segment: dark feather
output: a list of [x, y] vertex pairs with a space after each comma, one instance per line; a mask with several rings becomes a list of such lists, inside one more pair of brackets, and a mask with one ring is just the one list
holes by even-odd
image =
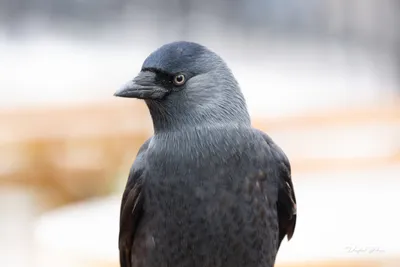
[[279, 180], [278, 185], [278, 197], [277, 206], [279, 225], [279, 237], [278, 250], [281, 243], [286, 235], [289, 241], [294, 234], [296, 222], [297, 211], [297, 207], [293, 184], [291, 177], [291, 168], [290, 163], [287, 157], [280, 147], [276, 145], [270, 137], [264, 133], [260, 131], [271, 149], [278, 168], [278, 176]]
[[130, 172], [125, 190], [123, 194], [120, 213], [120, 225], [119, 240], [120, 262], [121, 267], [132, 267], [131, 262], [132, 247], [135, 233], [143, 213], [143, 203], [142, 186], [143, 184], [141, 162], [142, 157], [146, 150], [149, 142], [149, 139], [141, 148], [139, 151], [134, 164]]

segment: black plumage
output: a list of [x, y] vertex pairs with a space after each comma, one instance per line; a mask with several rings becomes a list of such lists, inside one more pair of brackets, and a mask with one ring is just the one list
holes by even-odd
[[175, 42], [161, 47], [146, 59], [138, 76], [114, 95], [144, 99], [150, 110], [154, 127], [154, 135], [143, 144], [131, 169], [121, 205], [119, 245], [121, 267], [168, 267], [240, 267], [269, 267], [274, 265], [277, 252], [284, 237], [292, 238], [296, 221], [296, 201], [291, 176], [290, 164], [285, 154], [266, 134], [252, 127], [244, 98], [239, 86], [226, 64], [219, 56], [199, 44], [187, 42]]

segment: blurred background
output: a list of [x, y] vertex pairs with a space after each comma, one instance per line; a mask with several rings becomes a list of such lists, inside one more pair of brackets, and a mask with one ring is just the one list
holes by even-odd
[[286, 152], [292, 163], [293, 179], [298, 200], [298, 220], [293, 240], [284, 242], [278, 255], [277, 266], [386, 266], [400, 266], [400, 220], [397, 214], [400, 195], [400, 1], [394, 0], [202, 0], [130, 0], [0, 0], [0, 266], [12, 267], [83, 266], [119, 267], [117, 243], [120, 199], [130, 166], [140, 145], [152, 134], [152, 123], [143, 102], [113, 98], [113, 92], [139, 72], [142, 63], [148, 54], [166, 42], [184, 40], [200, 42], [220, 54], [233, 70], [247, 99], [254, 126], [268, 132]]

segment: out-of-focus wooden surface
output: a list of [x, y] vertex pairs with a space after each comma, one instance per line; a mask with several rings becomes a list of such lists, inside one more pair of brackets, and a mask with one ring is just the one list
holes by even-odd
[[320, 110], [313, 113], [301, 114], [297, 116], [281, 117], [274, 119], [268, 119], [256, 117], [253, 121], [256, 126], [267, 130], [290, 130], [321, 127], [344, 127], [377, 122], [382, 123], [400, 123], [400, 100], [387, 103], [388, 104], [377, 104], [373, 106], [369, 105], [363, 107], [340, 109]]
[[[110, 189], [110, 183], [121, 165], [132, 162], [139, 147], [152, 133], [152, 124], [145, 104], [140, 101], [130, 101], [117, 99], [106, 103], [86, 104], [64, 107], [35, 108], [19, 110], [0, 110], [0, 125], [4, 125], [0, 135], [0, 157], [2, 164], [0, 171], [0, 184], [20, 184], [47, 188], [48, 193], [60, 204], [82, 199], [86, 197], [106, 194]], [[314, 146], [320, 148], [318, 153], [328, 151], [336, 142], [340, 145], [343, 134], [349, 131], [358, 131], [358, 135], [343, 150], [360, 149], [350, 147], [365, 135], [378, 132], [370, 138], [372, 142], [386, 143], [400, 135], [400, 101], [392, 101], [386, 105], [368, 106], [363, 108], [320, 111], [312, 114], [303, 114], [293, 117], [269, 118], [265, 116], [253, 116], [253, 125], [268, 132], [286, 152], [291, 160], [294, 173], [322, 170], [372, 168], [400, 162], [400, 142], [387, 143], [387, 147], [392, 147], [390, 153], [378, 154], [371, 150], [370, 155], [340, 156], [320, 155], [315, 156], [304, 154]], [[315, 139], [312, 134], [318, 131], [321, 131]], [[374, 126], [376, 130], [364, 129], [362, 128]], [[307, 145], [303, 147], [300, 143], [302, 138]]]
[[125, 161], [134, 159], [135, 152], [151, 133], [151, 121], [143, 103], [137, 101], [123, 102], [106, 103], [61, 107], [36, 108], [20, 110], [6, 110], [0, 111], [0, 124], [5, 126], [0, 133], [0, 157], [3, 163], [0, 169], [0, 184], [30, 186], [39, 187], [53, 200], [44, 202], [53, 202], [55, 206], [79, 200], [92, 196], [103, 195], [109, 192], [112, 180], [115, 176], [118, 169]]

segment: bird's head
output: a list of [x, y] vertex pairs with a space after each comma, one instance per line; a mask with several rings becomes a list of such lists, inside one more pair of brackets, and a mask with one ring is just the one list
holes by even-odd
[[155, 130], [160, 130], [180, 127], [195, 126], [212, 123], [217, 124], [232, 122], [249, 124], [250, 122], [245, 101], [239, 86], [231, 71], [223, 60], [215, 53], [200, 44], [180, 41], [167, 44], [161, 47], [149, 55], [145, 60], [139, 74], [120, 89], [114, 95], [119, 97], [136, 98], [145, 100], [150, 110], [155, 128]]

